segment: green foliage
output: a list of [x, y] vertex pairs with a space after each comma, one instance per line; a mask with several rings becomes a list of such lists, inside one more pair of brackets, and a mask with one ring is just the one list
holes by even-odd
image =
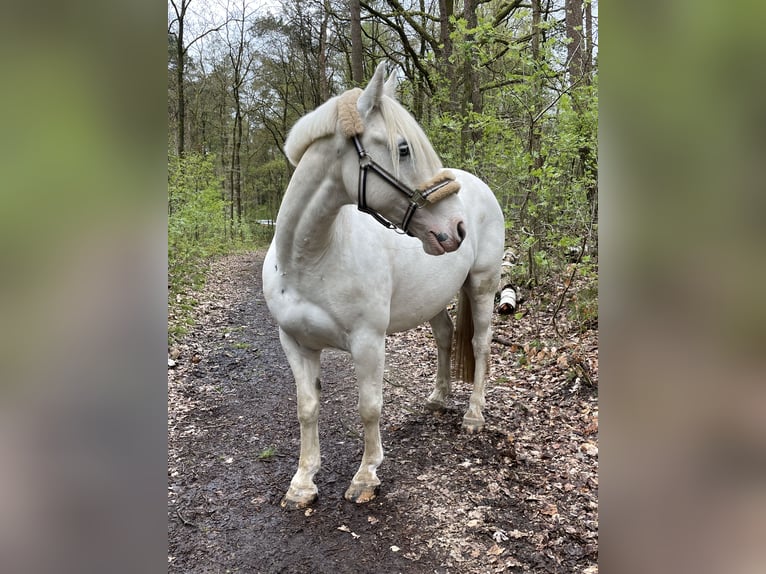
[[[540, 302], [560, 287], [575, 259], [580, 286], [583, 276], [593, 292], [566, 302], [575, 322], [585, 325], [597, 316], [595, 267], [598, 260], [597, 166], [598, 162], [598, 20], [591, 21], [595, 34], [581, 77], [571, 71], [569, 23], [561, 20], [557, 3], [538, 3], [535, 19], [533, 5], [502, 2], [474, 4], [475, 14], [464, 5], [447, 3], [428, 16], [414, 0], [404, 0], [394, 12], [370, 10], [363, 22], [362, 55], [368, 75], [383, 57], [395, 62], [404, 75], [399, 98], [420, 122], [446, 166], [468, 170], [487, 182], [498, 198], [506, 218], [506, 244], [519, 256], [511, 272], [514, 284], [542, 290], [534, 299]], [[169, 175], [171, 290], [196, 282], [199, 259], [231, 249], [246, 236], [262, 245], [269, 241], [275, 228], [257, 222], [274, 219], [293, 170], [281, 152], [290, 127], [306, 112], [353, 85], [350, 72], [351, 52], [346, 14], [325, 4], [286, 0], [274, 14], [255, 17], [247, 34], [255, 38], [246, 49], [256, 71], [234, 90], [232, 63], [212, 43], [204, 53], [205, 67], [187, 63], [187, 150], [216, 151], [219, 165], [210, 156], [188, 156], [181, 165], [173, 158]], [[214, 173], [225, 174], [228, 185], [240, 199], [232, 226], [228, 193], [223, 194]], [[234, 108], [245, 114], [241, 149], [234, 146]], [[438, 16], [448, 16], [449, 43], [445, 43]], [[169, 125], [175, 126], [174, 105], [169, 106]], [[233, 184], [235, 174], [241, 177], [241, 187]], [[175, 64], [169, 54], [169, 70]]]
[[581, 332], [598, 328], [598, 287], [597, 276], [590, 276], [587, 286], [576, 291], [573, 296], [571, 304], [568, 309], [568, 317], [571, 323], [576, 326], [577, 330]]
[[258, 459], [266, 461], [273, 459], [277, 452], [275, 446], [269, 446], [261, 451], [258, 455]]
[[221, 184], [214, 171], [214, 156], [189, 153], [181, 159], [173, 156], [169, 157], [168, 176], [168, 273], [170, 301], [176, 310], [183, 311], [182, 305], [176, 303], [176, 295], [188, 289], [199, 285], [204, 275], [201, 262], [214, 255], [235, 250], [251, 240], [251, 234], [246, 226], [229, 219], [229, 202], [223, 198]]

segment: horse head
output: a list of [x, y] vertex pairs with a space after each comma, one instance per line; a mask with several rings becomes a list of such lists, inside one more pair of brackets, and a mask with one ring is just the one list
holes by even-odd
[[380, 63], [365, 90], [350, 90], [337, 99], [338, 124], [341, 132], [351, 145], [343, 167], [343, 177], [347, 191], [357, 202], [360, 209], [368, 213], [381, 223], [392, 229], [396, 228], [420, 239], [426, 254], [439, 255], [458, 249], [466, 233], [461, 201], [456, 195], [460, 185], [449, 171], [444, 169], [428, 138], [415, 120], [395, 99], [396, 77], [394, 73], [385, 81], [385, 63]]

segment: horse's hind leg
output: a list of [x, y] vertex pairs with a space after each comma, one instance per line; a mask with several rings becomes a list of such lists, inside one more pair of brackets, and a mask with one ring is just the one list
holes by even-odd
[[303, 508], [316, 501], [318, 490], [313, 479], [320, 466], [320, 450], [318, 428], [320, 386], [319, 382], [320, 362], [320, 351], [315, 351], [302, 347], [289, 335], [280, 329], [280, 339], [295, 379], [297, 394], [297, 403], [301, 442], [298, 468], [292, 480], [288, 491], [280, 504], [288, 508]]
[[477, 432], [483, 429], [485, 421], [482, 412], [485, 405], [485, 393], [486, 379], [488, 375], [491, 337], [491, 323], [494, 304], [494, 295], [498, 281], [496, 276], [480, 279], [471, 276], [464, 288], [471, 305], [471, 313], [473, 324], [473, 336], [471, 341], [475, 360], [475, 364], [473, 376], [473, 389], [469, 401], [469, 406], [463, 418], [462, 427], [469, 432]]
[[426, 409], [433, 411], [442, 411], [446, 406], [446, 401], [451, 391], [450, 356], [454, 329], [452, 321], [446, 309], [444, 309], [430, 321], [437, 347], [438, 358], [437, 363], [436, 385], [426, 403]]

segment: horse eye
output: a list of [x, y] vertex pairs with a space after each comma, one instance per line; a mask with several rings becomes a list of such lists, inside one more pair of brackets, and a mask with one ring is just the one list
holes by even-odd
[[407, 142], [403, 142], [398, 145], [398, 150], [400, 158], [407, 157], [410, 153], [409, 147], [407, 143]]

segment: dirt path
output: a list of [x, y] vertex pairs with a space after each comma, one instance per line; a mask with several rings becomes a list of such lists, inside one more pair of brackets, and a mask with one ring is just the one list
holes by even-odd
[[[345, 353], [325, 352], [322, 361], [322, 402], [320, 418], [322, 468], [316, 477], [320, 498], [310, 511], [285, 511], [278, 506], [297, 464], [299, 437], [292, 377], [261, 292], [260, 273], [262, 254], [228, 256], [213, 264], [205, 291], [197, 295], [196, 324], [174, 351], [176, 365], [168, 371], [169, 463], [169, 573], [376, 573], [597, 572], [597, 387], [572, 377], [572, 357], [597, 369], [594, 339], [578, 340], [577, 348], [542, 350], [493, 344], [493, 379], [488, 386], [485, 431], [477, 436], [459, 432], [470, 389], [456, 383], [452, 408], [440, 416], [432, 416], [421, 407], [431, 388], [435, 367], [435, 346], [426, 328], [389, 338], [381, 431], [386, 458], [378, 471], [383, 484], [377, 499], [361, 507], [344, 501], [343, 494], [358, 466], [362, 452], [352, 365]], [[510, 339], [509, 323], [496, 325], [496, 333]], [[517, 365], [520, 354], [527, 358], [526, 370]], [[579, 356], [587, 346], [592, 356]]]

